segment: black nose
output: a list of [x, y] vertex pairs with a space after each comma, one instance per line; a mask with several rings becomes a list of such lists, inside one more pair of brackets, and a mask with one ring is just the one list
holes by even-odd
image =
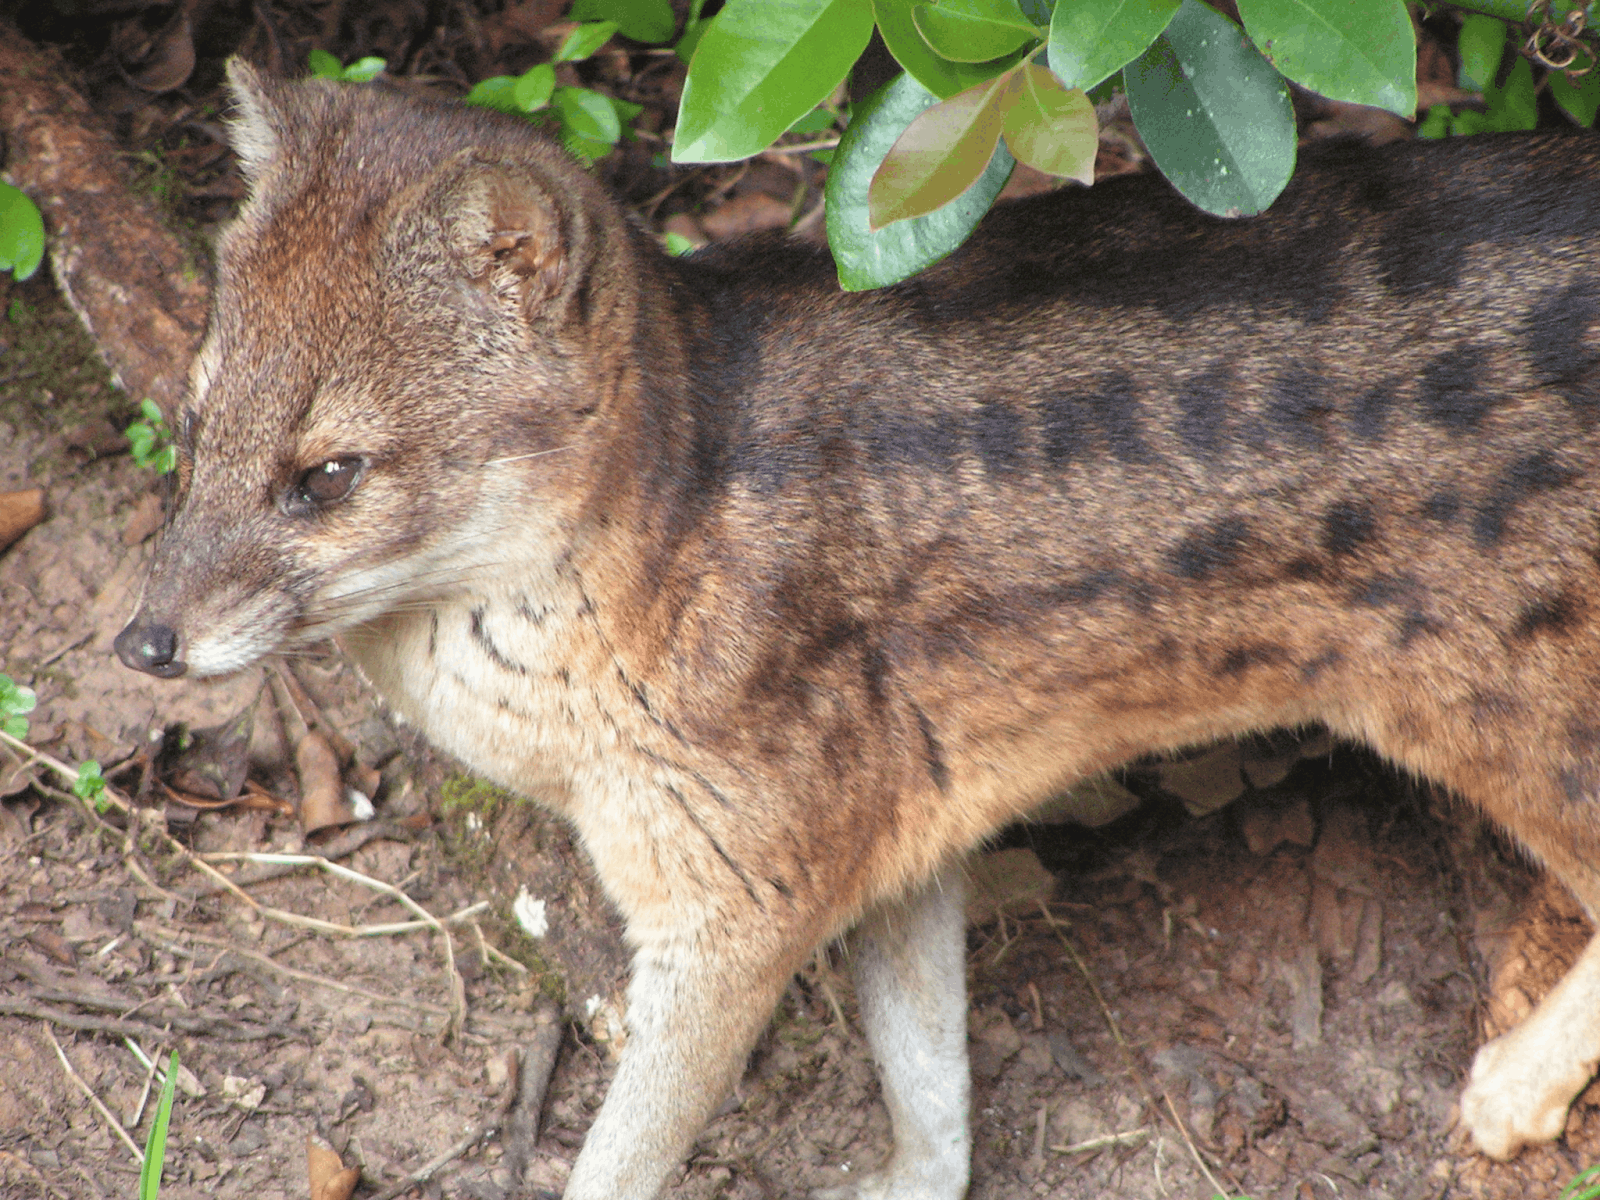
[[136, 620], [128, 625], [114, 640], [114, 649], [123, 663], [131, 668], [163, 678], [179, 677], [186, 672], [187, 664], [178, 658], [178, 636], [175, 630], [163, 624], [143, 624]]

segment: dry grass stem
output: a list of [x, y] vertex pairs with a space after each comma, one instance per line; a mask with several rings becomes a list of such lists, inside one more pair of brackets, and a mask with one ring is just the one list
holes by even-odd
[[[1039, 908], [1045, 920], [1054, 932], [1089, 988], [1125, 1061], [1151, 1107], [1156, 1107], [1153, 1091], [1138, 1064], [1096, 982], [1087, 965], [1065, 933], [1065, 929], [1049, 910], [1047, 905], [1041, 901]], [[1163, 1085], [1160, 1092], [1165, 1105], [1185, 1144], [1202, 1174], [1218, 1194], [1237, 1194], [1240, 1190], [1237, 1181], [1222, 1167], [1223, 1173], [1228, 1174], [1230, 1187], [1225, 1187], [1212, 1171], [1177, 1111], [1167, 1090]]]
[[143, 1151], [133, 1140], [122, 1125], [72, 1066], [61, 1045], [55, 1038], [49, 1024], [45, 1023], [43, 1028], [66, 1073], [71, 1080], [89, 1099], [96, 1110], [133, 1155], [136, 1162], [142, 1166], [144, 1159]]

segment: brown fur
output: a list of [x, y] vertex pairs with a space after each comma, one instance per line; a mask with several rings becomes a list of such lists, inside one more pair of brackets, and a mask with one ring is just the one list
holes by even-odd
[[[181, 496], [140, 613], [118, 643], [129, 664], [164, 673], [220, 671], [339, 631], [382, 693], [437, 741], [511, 788], [557, 787], [638, 947], [629, 1056], [568, 1195], [649, 1197], [731, 1081], [789, 973], [817, 943], [924, 883], [990, 832], [1077, 779], [1147, 752], [1317, 719], [1476, 803], [1556, 871], [1594, 913], [1600, 905], [1600, 432], [1600, 149], [1590, 137], [1492, 138], [1316, 152], [1267, 215], [1231, 223], [1198, 214], [1153, 177], [1046, 196], [997, 210], [964, 249], [916, 279], [876, 293], [841, 295], [826, 256], [776, 239], [744, 241], [676, 261], [663, 256], [585, 175], [515, 120], [362, 88], [272, 83], [236, 68], [254, 196], [221, 247], [215, 313], [183, 429]], [[346, 499], [308, 502], [299, 481], [330, 460], [355, 473]]]

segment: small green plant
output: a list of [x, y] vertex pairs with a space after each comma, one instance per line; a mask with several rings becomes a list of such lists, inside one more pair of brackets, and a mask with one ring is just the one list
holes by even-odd
[[72, 784], [72, 791], [80, 799], [93, 805], [97, 812], [105, 812], [110, 806], [110, 802], [105, 793], [107, 785], [100, 763], [96, 760], [91, 759], [80, 763], [77, 769], [77, 777]]
[[1585, 1170], [1571, 1180], [1557, 1200], [1600, 1200], [1600, 1163]]
[[164, 1161], [170, 1116], [175, 1096], [175, 1087], [179, 1062], [178, 1052], [174, 1050], [171, 1054], [155, 1116], [146, 1144], [139, 1184], [139, 1200], [157, 1200]]
[[550, 62], [537, 64], [519, 76], [495, 76], [477, 83], [464, 99], [466, 103], [537, 119], [552, 118], [565, 145], [575, 156], [590, 162], [604, 156], [625, 135], [632, 136], [627, 126], [643, 112], [642, 106], [617, 99], [591, 89], [556, 85], [555, 64], [589, 59], [608, 42], [621, 26], [615, 20], [580, 23], [566, 38]]
[[176, 468], [177, 452], [159, 406], [152, 399], [146, 398], [140, 402], [141, 417], [126, 428], [125, 433], [130, 443], [130, 452], [137, 465], [155, 470], [159, 474], [169, 474]]
[[325, 50], [318, 48], [310, 51], [309, 66], [314, 76], [342, 82], [362, 83], [370, 81], [385, 70], [387, 63], [383, 57], [369, 56], [358, 59], [347, 65], [341, 63], [337, 57]]
[[8, 676], [0, 673], [0, 730], [10, 737], [20, 740], [26, 737], [30, 725], [25, 715], [37, 706], [37, 694], [31, 689], [17, 684]]
[[38, 208], [28, 196], [12, 185], [0, 183], [0, 271], [10, 270], [19, 282], [31, 277], [42, 261], [45, 239], [42, 217]]

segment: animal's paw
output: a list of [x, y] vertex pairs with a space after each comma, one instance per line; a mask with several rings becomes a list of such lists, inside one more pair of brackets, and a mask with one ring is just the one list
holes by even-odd
[[1484, 1045], [1477, 1054], [1460, 1104], [1461, 1120], [1481, 1152], [1503, 1161], [1512, 1158], [1524, 1145], [1552, 1141], [1563, 1133], [1570, 1103], [1587, 1084], [1593, 1072], [1593, 1061], [1578, 1061], [1559, 1040], [1542, 1037], [1541, 1023], [1536, 1019]]

